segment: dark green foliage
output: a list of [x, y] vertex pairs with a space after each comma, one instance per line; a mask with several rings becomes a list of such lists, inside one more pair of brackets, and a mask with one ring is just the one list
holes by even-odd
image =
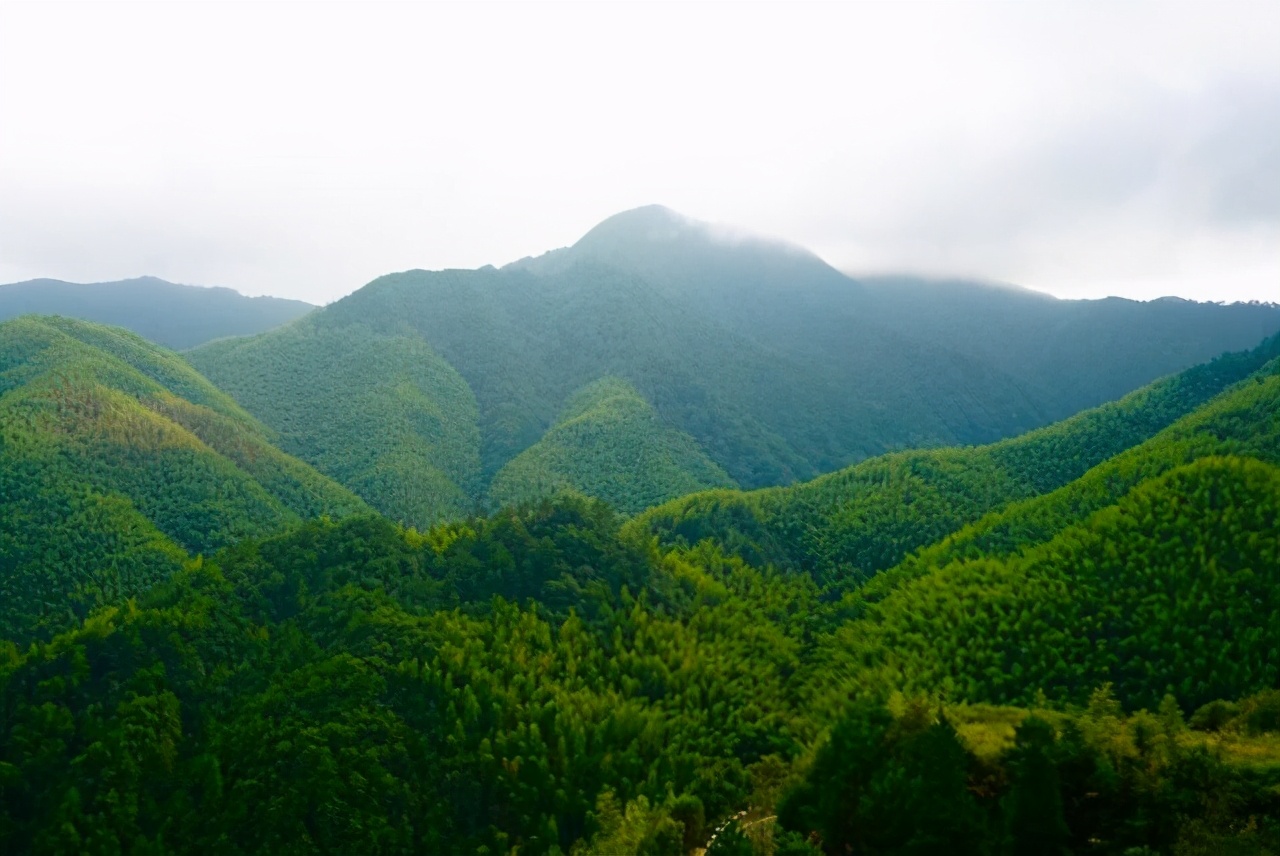
[[[813, 608], [811, 589], [768, 577], [709, 552], [667, 557], [618, 536], [617, 523], [603, 506], [571, 501], [417, 534], [371, 517], [308, 525], [292, 535], [245, 543], [217, 559], [225, 571], [195, 566], [136, 603], [99, 612], [80, 629], [1, 661], [0, 764], [5, 812], [0, 828], [9, 849], [100, 851], [114, 841], [201, 852], [228, 847], [252, 851], [432, 852], [520, 847], [523, 852], [567, 851], [577, 842], [631, 842], [622, 852], [679, 852], [706, 815], [723, 816], [747, 799], [751, 766], [767, 753], [795, 754], [803, 732], [781, 686], [799, 654], [800, 616]], [[477, 581], [469, 571], [505, 556], [511, 573]], [[542, 598], [520, 607], [497, 594]], [[67, 763], [88, 752], [96, 767]], [[458, 612], [436, 606], [459, 601]]]
[[81, 284], [42, 279], [0, 286], [0, 321], [27, 314], [57, 315], [126, 328], [152, 341], [173, 349], [187, 349], [218, 338], [257, 334], [294, 320], [316, 308], [304, 302], [270, 297], [246, 297], [226, 288], [208, 288], [172, 284], [150, 276], [117, 282]]
[[1015, 856], [1053, 856], [1064, 852], [1069, 833], [1063, 812], [1060, 778], [1053, 754], [1055, 735], [1052, 726], [1043, 720], [1032, 716], [1023, 721], [1018, 727], [1010, 765], [1012, 784], [1005, 803], [1004, 812], [1008, 824], [1009, 852]]
[[947, 720], [932, 721], [920, 711], [897, 722], [878, 704], [860, 704], [849, 710], [833, 728], [827, 743], [820, 748], [803, 784], [791, 792], [779, 808], [779, 825], [793, 830], [816, 831], [826, 852], [834, 854], [849, 852], [925, 854], [940, 852], [971, 854], [986, 852], [986, 823], [968, 787], [969, 757]]
[[[1265, 770], [1228, 762], [1166, 729], [1146, 710], [1126, 716], [1123, 710], [1094, 705], [1070, 713], [960, 707], [951, 709], [966, 731], [1008, 728], [1008, 739], [993, 750], [979, 753], [941, 718], [932, 723], [920, 714], [928, 709], [917, 702], [895, 719], [873, 703], [850, 706], [797, 785], [784, 797], [779, 810], [778, 852], [804, 854], [810, 841], [829, 854], [973, 853], [1006, 854], [1221, 852], [1266, 853], [1280, 843], [1280, 804], [1273, 789], [1280, 776], [1274, 755]], [[1220, 851], [1201, 849], [1211, 841]]]

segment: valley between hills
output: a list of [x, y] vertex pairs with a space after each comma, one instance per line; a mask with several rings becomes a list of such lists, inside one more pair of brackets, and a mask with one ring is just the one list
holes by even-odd
[[1280, 853], [1280, 305], [1061, 300], [1008, 285], [902, 277], [850, 278], [800, 246], [734, 236], [654, 205], [610, 217], [571, 246], [494, 269], [394, 272], [323, 308], [145, 279], [85, 286], [47, 281], [0, 286], [0, 842], [6, 852], [151, 853], [824, 854]]

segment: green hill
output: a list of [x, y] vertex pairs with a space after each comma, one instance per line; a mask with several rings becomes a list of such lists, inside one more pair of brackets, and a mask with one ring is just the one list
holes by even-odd
[[1208, 457], [1143, 482], [1125, 496], [1044, 542], [1005, 558], [983, 557], [936, 565], [867, 607], [862, 617], [837, 632], [826, 649], [842, 668], [819, 668], [819, 673], [856, 673], [863, 691], [878, 685], [972, 701], [1030, 702], [1039, 690], [1056, 700], [1083, 702], [1094, 688], [1111, 682], [1125, 706], [1154, 708], [1167, 692], [1189, 708], [1275, 686], [1280, 678], [1280, 626], [1273, 620], [1280, 606], [1280, 467], [1247, 458]]
[[250, 335], [274, 328], [305, 315], [316, 307], [305, 302], [271, 297], [247, 297], [227, 288], [210, 288], [174, 284], [152, 277], [142, 277], [125, 281], [84, 284], [45, 279], [0, 285], [0, 321], [27, 314], [60, 315], [129, 329], [152, 341], [174, 349], [186, 349], [221, 337]]
[[138, 592], [179, 568], [187, 553], [209, 552], [247, 536], [261, 534], [322, 514], [343, 515], [365, 507], [353, 494], [273, 447], [271, 434], [174, 354], [121, 330], [60, 318], [25, 317], [0, 325], [0, 564], [4, 597], [0, 604], [0, 628], [8, 635], [19, 634], [42, 615], [55, 625], [71, 613]]
[[[1116, 503], [1131, 490], [1178, 467], [1212, 456], [1242, 456], [1280, 465], [1280, 359], [1273, 359], [1256, 372], [1150, 438], [1105, 461], [1078, 479], [1053, 491], [1010, 504], [1001, 510], [988, 514], [910, 557], [862, 591], [859, 596], [868, 600], [892, 589], [902, 581], [957, 559], [1006, 556], [1048, 541], [1071, 526], [1081, 525], [1090, 515]], [[1264, 354], [1273, 342], [1263, 346]]]
[[[1120, 468], [1128, 458], [1121, 454], [1168, 428], [1168, 432], [1192, 431], [1225, 404], [1193, 413], [1198, 408], [1280, 356], [1280, 337], [1273, 337], [1251, 352], [1229, 355], [1155, 383], [1120, 400], [1019, 437], [982, 447], [915, 451], [879, 457], [801, 485], [750, 492], [715, 491], [683, 497], [647, 512], [634, 523], [669, 543], [694, 543], [708, 537], [754, 562], [807, 571], [823, 582], [839, 581], [845, 586], [894, 566], [916, 550], [941, 539], [1009, 503], [1025, 500], [1029, 508], [1060, 501], [1040, 497], [1081, 477], [1092, 468], [1117, 455]], [[1078, 505], [1077, 493], [1086, 485], [1114, 482], [1093, 474], [1062, 493], [1062, 502]], [[1263, 376], [1257, 376], [1230, 400], [1269, 392]], [[1241, 424], [1246, 434], [1264, 427], [1253, 420]], [[975, 525], [994, 528], [997, 516]], [[980, 552], [993, 548], [989, 539], [979, 545]], [[1020, 530], [1014, 543], [1024, 543]], [[1210, 447], [1230, 452], [1228, 446]]]
[[369, 324], [349, 320], [328, 308], [274, 333], [214, 343], [190, 354], [193, 363], [277, 432], [280, 447], [350, 488], [387, 516], [420, 525], [467, 514], [480, 502], [480, 440], [475, 399], [463, 378], [422, 339], [390, 313]]
[[1280, 309], [1263, 306], [1223, 306], [1183, 302], [1067, 301], [969, 283], [947, 284], [946, 299], [931, 299], [939, 285], [910, 281], [861, 285], [804, 250], [764, 239], [731, 236], [656, 206], [615, 215], [572, 246], [504, 267], [391, 274], [293, 324], [243, 343], [213, 343], [189, 354], [200, 370], [281, 435], [286, 449], [335, 477], [392, 517], [422, 524], [458, 514], [484, 500], [497, 473], [551, 430], [576, 391], [606, 375], [628, 382], [670, 427], [688, 435], [732, 481], [746, 488], [790, 484], [896, 449], [993, 442], [1046, 424], [1227, 351], [1251, 346], [1280, 328]]
[[488, 493], [495, 504], [508, 505], [571, 491], [602, 499], [624, 513], [634, 513], [674, 497], [710, 487], [732, 485], [728, 475], [705, 455], [692, 437], [665, 424], [654, 410], [627, 381], [607, 377], [590, 385], [574, 395], [558, 421], [541, 439], [504, 466], [495, 477]]

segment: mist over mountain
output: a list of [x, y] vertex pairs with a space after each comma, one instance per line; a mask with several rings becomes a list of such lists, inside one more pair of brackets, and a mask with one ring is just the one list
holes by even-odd
[[[852, 280], [804, 249], [692, 220], [658, 205], [613, 215], [570, 246], [499, 268], [390, 274], [291, 325], [257, 337], [218, 342], [190, 352], [194, 365], [280, 434], [284, 448], [344, 482], [385, 514], [422, 524], [486, 502], [494, 475], [552, 430], [571, 398], [604, 377], [625, 380], [663, 423], [686, 436], [736, 484], [749, 489], [807, 479], [891, 449], [990, 442], [1049, 423], [1228, 350], [1247, 349], [1280, 327], [1280, 308], [1256, 305], [1223, 306], [1180, 301], [1063, 301], [1018, 289], [907, 279]], [[642, 424], [622, 419], [600, 422], [617, 430]], [[429, 447], [450, 450], [444, 457], [410, 451]], [[342, 377], [363, 377], [354, 395]], [[385, 439], [373, 445], [359, 442], [371, 431]]]
[[122, 281], [84, 284], [43, 279], [0, 285], [0, 321], [26, 314], [58, 315], [123, 327], [165, 346], [182, 350], [222, 337], [250, 335], [274, 328], [304, 315], [316, 307], [305, 302], [271, 297], [247, 297], [227, 288], [180, 285], [152, 277], [141, 277]]

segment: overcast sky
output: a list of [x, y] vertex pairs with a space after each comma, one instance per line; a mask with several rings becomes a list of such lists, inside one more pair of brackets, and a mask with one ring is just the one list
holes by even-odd
[[499, 264], [568, 244], [611, 213], [649, 203], [803, 244], [843, 270], [967, 275], [1009, 281], [1063, 296], [1179, 296], [1212, 300], [1280, 300], [1280, 3], [871, 3], [813, 6], [712, 4], [470, 5], [262, 3], [17, 3], [0, 1], [0, 282], [46, 276], [85, 282], [143, 275], [327, 303], [387, 271]]

